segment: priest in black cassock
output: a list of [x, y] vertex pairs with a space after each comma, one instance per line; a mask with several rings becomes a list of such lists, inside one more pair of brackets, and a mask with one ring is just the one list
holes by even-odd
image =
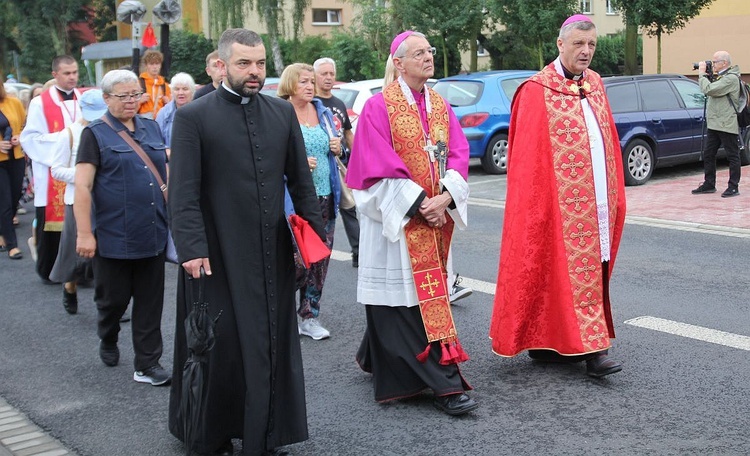
[[184, 441], [181, 408], [182, 368], [188, 355], [183, 324], [191, 305], [190, 284], [185, 276], [199, 277], [200, 266], [207, 272], [205, 295], [212, 317], [222, 311], [216, 327], [216, 343], [209, 356], [205, 387], [204, 411], [194, 449], [202, 454], [233, 454], [232, 439], [243, 439], [243, 455], [273, 454], [275, 448], [308, 439], [303, 370], [296, 318], [293, 249], [291, 235], [284, 216], [284, 175], [297, 213], [309, 222], [323, 240], [325, 236], [322, 219], [307, 161], [304, 143], [293, 107], [287, 101], [258, 94], [265, 81], [266, 52], [260, 36], [247, 29], [228, 29], [219, 40], [219, 61], [227, 73], [218, 89], [179, 110], [174, 119], [169, 181], [171, 226], [179, 260], [187, 274], [179, 274], [173, 384], [170, 393], [169, 431]]

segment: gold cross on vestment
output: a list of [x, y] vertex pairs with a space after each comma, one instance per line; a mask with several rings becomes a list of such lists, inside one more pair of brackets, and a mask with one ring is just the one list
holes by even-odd
[[570, 161], [570, 163], [564, 163], [560, 165], [563, 170], [571, 169], [570, 174], [572, 177], [577, 177], [578, 173], [576, 168], [583, 168], [584, 166], [583, 161], [573, 162], [575, 155], [571, 153], [567, 157]]
[[585, 244], [585, 237], [590, 237], [594, 234], [591, 230], [583, 231], [583, 223], [577, 224], [578, 232], [572, 233], [571, 232], [570, 237], [574, 239], [578, 239], [579, 246], [583, 247]]
[[565, 134], [567, 143], [573, 140], [572, 132], [577, 134], [581, 132], [581, 129], [578, 127], [570, 128], [571, 120], [567, 119], [562, 122], [565, 126], [565, 129], [559, 129], [555, 132], [559, 135]]
[[419, 285], [422, 290], [427, 290], [428, 294], [433, 298], [435, 294], [435, 288], [437, 288], [440, 284], [436, 279], [432, 282], [429, 281], [432, 279], [431, 273], [427, 273], [425, 276], [425, 281]]
[[579, 189], [575, 189], [571, 192], [574, 194], [574, 197], [570, 197], [565, 200], [565, 203], [568, 204], [575, 203], [574, 210], [579, 212], [581, 209], [581, 203], [587, 203], [589, 200], [589, 196], [579, 197], [580, 191]]
[[588, 272], [592, 272], [596, 270], [596, 266], [594, 265], [588, 265], [589, 259], [587, 258], [583, 258], [585, 259], [582, 259], [583, 266], [574, 268], [577, 274], [584, 273], [585, 280], [589, 280], [591, 276]]

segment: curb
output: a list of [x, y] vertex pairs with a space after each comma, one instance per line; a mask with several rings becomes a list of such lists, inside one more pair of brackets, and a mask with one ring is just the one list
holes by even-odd
[[52, 456], [75, 455], [57, 440], [51, 437], [47, 433], [32, 422], [22, 413], [7, 403], [4, 399], [0, 397], [0, 456]]

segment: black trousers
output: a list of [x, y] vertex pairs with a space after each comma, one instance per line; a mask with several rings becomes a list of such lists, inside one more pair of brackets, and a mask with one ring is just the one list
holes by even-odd
[[3, 237], [8, 251], [18, 246], [13, 220], [22, 192], [22, 188], [25, 169], [25, 158], [17, 159], [13, 157], [13, 153], [11, 150], [8, 160], [0, 162], [0, 233]]
[[360, 230], [355, 207], [348, 209], [344, 209], [339, 206], [339, 210], [347, 237], [349, 243], [353, 254], [358, 255], [359, 249], [359, 234]]
[[117, 343], [120, 329], [120, 319], [126, 310], [132, 296], [133, 301], [131, 326], [133, 345], [135, 355], [134, 364], [135, 370], [144, 370], [157, 364], [163, 352], [161, 328], [165, 278], [164, 253], [157, 256], [143, 259], [129, 260], [105, 258], [95, 255], [93, 262], [95, 289], [94, 299], [98, 310], [98, 336], [104, 343], [112, 345]]
[[37, 246], [37, 252], [38, 256], [36, 264], [36, 271], [43, 281], [50, 281], [49, 277], [57, 257], [61, 236], [61, 232], [53, 231], [44, 231], [44, 226], [46, 217], [45, 213], [46, 207], [36, 207], [36, 219], [37, 223], [35, 231]]
[[716, 157], [719, 147], [723, 146], [726, 153], [729, 164], [730, 175], [729, 176], [728, 188], [738, 189], [741, 173], [741, 167], [738, 134], [735, 134], [709, 129], [707, 131], [705, 148], [704, 153], [704, 180], [707, 185], [716, 186]]

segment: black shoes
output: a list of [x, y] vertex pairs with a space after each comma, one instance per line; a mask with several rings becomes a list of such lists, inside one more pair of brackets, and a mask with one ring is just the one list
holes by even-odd
[[700, 184], [700, 186], [690, 192], [693, 194], [700, 194], [715, 193], [716, 189], [715, 185], [709, 185], [704, 182]]
[[357, 268], [358, 268], [358, 253], [353, 253], [352, 256], [352, 267]]
[[101, 340], [99, 351], [100, 358], [105, 365], [112, 367], [117, 365], [119, 361], [120, 354], [119, 349], [116, 344], [110, 345]]
[[70, 314], [76, 314], [78, 309], [78, 305], [77, 294], [76, 292], [70, 294], [63, 285], [63, 305], [65, 310]]
[[586, 369], [587, 375], [595, 378], [599, 378], [618, 372], [622, 370], [622, 365], [616, 361], [608, 357], [608, 355], [604, 353], [600, 353], [591, 358], [586, 361]]
[[721, 197], [724, 198], [738, 196], [739, 194], [738, 188], [736, 188], [728, 187], [721, 195]]
[[447, 414], [453, 416], [461, 416], [478, 408], [479, 404], [471, 398], [465, 393], [457, 393], [444, 396], [439, 396], [435, 397], [434, 402], [435, 407]]

